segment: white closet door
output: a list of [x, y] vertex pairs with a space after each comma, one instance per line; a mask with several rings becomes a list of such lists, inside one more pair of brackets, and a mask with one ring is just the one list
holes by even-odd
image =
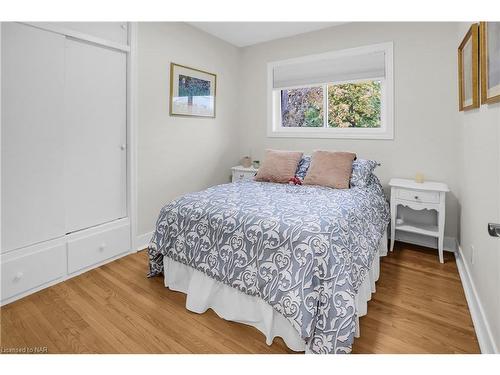
[[127, 216], [126, 215], [126, 54], [119, 51], [72, 39], [66, 37], [65, 111], [65, 189], [66, 231], [71, 232]]
[[63, 189], [63, 141], [64, 137], [63, 126], [64, 44], [65, 40], [63, 36], [17, 23], [2, 23], [2, 96], [2, 142], [1, 147], [2, 159], [2, 251], [11, 250], [60, 236], [65, 233]]

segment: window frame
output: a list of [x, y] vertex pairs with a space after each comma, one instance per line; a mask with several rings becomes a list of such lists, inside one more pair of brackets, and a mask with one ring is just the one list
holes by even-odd
[[[341, 50], [273, 62], [267, 63], [267, 104], [268, 110], [267, 137], [300, 138], [328, 138], [351, 139], [394, 139], [394, 116], [393, 112], [394, 106], [393, 63], [393, 41], [372, 45]], [[318, 127], [281, 127], [281, 90], [308, 87], [315, 87], [347, 83], [366, 82], [369, 81], [381, 81], [381, 128], [342, 128]], [[385, 52], [385, 77], [375, 77], [363, 79], [332, 82], [317, 84], [304, 85], [279, 89], [273, 89], [273, 72], [274, 68], [281, 65], [314, 61], [319, 59], [361, 55], [375, 52]], [[323, 99], [324, 111], [324, 124], [328, 121], [327, 96], [324, 91]]]

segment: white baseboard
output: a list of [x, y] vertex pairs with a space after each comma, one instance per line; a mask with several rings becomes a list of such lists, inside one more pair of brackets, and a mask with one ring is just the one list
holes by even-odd
[[137, 236], [135, 242], [135, 251], [139, 251], [144, 249], [148, 247], [150, 241], [154, 233], [154, 231], [153, 231]]
[[461, 247], [457, 242], [456, 246], [458, 250], [455, 254], [457, 266], [465, 294], [467, 302], [480, 348], [482, 353], [487, 354], [499, 353], [499, 351], [495, 344], [494, 339], [478, 294]]

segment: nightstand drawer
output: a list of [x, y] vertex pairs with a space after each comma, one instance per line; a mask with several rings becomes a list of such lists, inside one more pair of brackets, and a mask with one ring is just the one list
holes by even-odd
[[397, 189], [397, 198], [400, 199], [420, 203], [439, 203], [440, 199], [440, 196], [439, 192], [431, 191], [423, 191], [404, 189]]
[[241, 168], [235, 167], [233, 168], [232, 169], [232, 182], [247, 180], [253, 180], [257, 172], [257, 169], [249, 168]]

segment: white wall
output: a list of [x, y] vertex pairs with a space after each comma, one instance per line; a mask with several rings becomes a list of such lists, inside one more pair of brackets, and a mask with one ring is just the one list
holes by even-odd
[[[382, 165], [376, 172], [385, 185], [391, 177], [413, 177], [417, 171], [423, 172], [427, 179], [447, 182], [452, 190], [447, 196], [446, 236], [456, 237], [458, 232], [458, 206], [456, 197], [458, 186], [457, 163], [456, 58], [456, 24], [448, 23], [353, 23], [247, 47], [242, 50], [242, 62], [241, 73], [242, 87], [240, 100], [241, 108], [240, 116], [242, 149], [245, 153], [250, 149], [254, 158], [261, 159], [265, 148], [301, 150], [311, 152], [315, 149], [348, 150], [356, 152], [360, 157], [377, 159]], [[286, 139], [266, 137], [266, 111], [267, 105], [266, 66], [267, 62], [334, 50], [378, 43], [388, 41], [394, 41], [395, 119], [395, 140]]]
[[[242, 152], [238, 150], [237, 136], [238, 116], [239, 50], [233, 46], [183, 23], [147, 23], [138, 24], [138, 212], [138, 236], [152, 231], [161, 207], [174, 198], [188, 192], [200, 190], [209, 186], [229, 181], [230, 169], [237, 161]], [[215, 119], [169, 117], [169, 70], [170, 61], [215, 73], [217, 77], [217, 111]]]
[[[496, 343], [496, 350], [500, 351], [500, 239], [490, 237], [486, 230], [488, 222], [500, 222], [499, 206], [500, 200], [500, 149], [500, 103], [488, 105], [482, 105], [480, 108], [460, 113], [457, 128], [460, 134], [459, 161], [460, 169], [458, 174], [460, 183], [459, 199], [460, 203], [460, 223], [461, 231], [460, 242], [464, 259], [477, 292], [477, 297], [484, 313], [484, 319], [489, 326], [491, 337]], [[455, 45], [458, 46], [468, 30], [470, 23], [458, 24]]]

